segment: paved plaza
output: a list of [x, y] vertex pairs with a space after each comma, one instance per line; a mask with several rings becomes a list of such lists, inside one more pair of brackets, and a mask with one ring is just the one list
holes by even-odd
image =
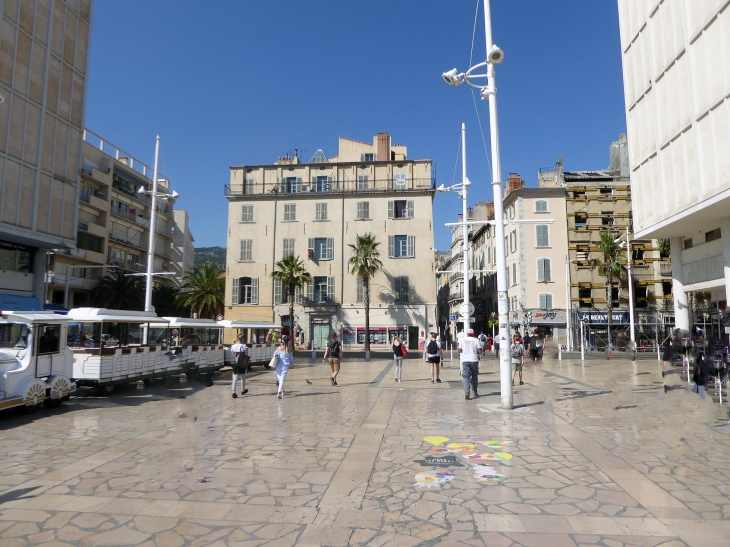
[[500, 411], [497, 361], [481, 361], [480, 398], [465, 402], [456, 364], [443, 370], [441, 384], [430, 384], [427, 365], [411, 356], [404, 363], [403, 382], [395, 383], [392, 363], [384, 358], [368, 362], [345, 358], [338, 388], [329, 383], [329, 367], [300, 357], [287, 382], [287, 396], [278, 401], [273, 373], [256, 370], [249, 376], [249, 395], [231, 399], [230, 372], [222, 372], [212, 388], [194, 381], [121, 389], [107, 397], [84, 392], [60, 408], [26, 416], [14, 411], [0, 414], [0, 547], [136, 545], [166, 547], [327, 545], [441, 545], [559, 547], [580, 546], [701, 547], [730, 546], [730, 438], [725, 409], [688, 391], [678, 375], [670, 375], [665, 395], [658, 361], [548, 361], [525, 367], [525, 386], [515, 386], [515, 411]]

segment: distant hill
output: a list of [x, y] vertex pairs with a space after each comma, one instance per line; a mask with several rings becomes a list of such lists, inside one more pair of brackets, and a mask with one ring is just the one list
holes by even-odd
[[195, 249], [195, 266], [199, 266], [200, 264], [208, 262], [216, 264], [225, 270], [226, 262], [226, 248], [216, 246], [214, 247], [203, 247]]

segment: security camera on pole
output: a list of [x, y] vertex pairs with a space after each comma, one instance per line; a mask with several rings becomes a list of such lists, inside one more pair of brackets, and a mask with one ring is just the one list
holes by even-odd
[[[491, 153], [492, 159], [492, 184], [494, 196], [495, 218], [496, 256], [499, 325], [501, 398], [501, 403], [504, 408], [510, 409], [514, 408], [511, 372], [509, 356], [509, 331], [508, 294], [506, 264], [506, 251], [504, 237], [504, 221], [503, 200], [496, 95], [495, 65], [504, 61], [504, 52], [492, 43], [491, 17], [489, 0], [484, 0], [484, 11], [487, 60], [472, 67], [465, 73], [459, 73], [455, 68], [443, 74], [443, 79], [450, 85], [459, 86], [462, 82], [479, 89], [481, 98], [489, 101]], [[487, 86], [474, 84], [469, 80], [478, 78], [487, 78]], [[486, 74], [472, 74], [473, 71], [486, 66]]]

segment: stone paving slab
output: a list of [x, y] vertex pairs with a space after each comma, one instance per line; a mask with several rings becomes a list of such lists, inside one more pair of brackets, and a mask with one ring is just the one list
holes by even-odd
[[329, 383], [329, 367], [300, 357], [287, 378], [285, 399], [278, 401], [272, 373], [251, 374], [248, 396], [230, 399], [229, 372], [219, 376], [211, 389], [192, 381], [138, 389], [133, 386], [105, 398], [81, 391], [65, 406], [26, 417], [17, 412], [0, 413], [0, 547], [133, 545], [154, 546], [362, 545], [688, 547], [730, 545], [730, 439], [724, 409], [687, 391], [678, 376], [671, 392], [664, 394], [658, 362], [549, 360], [525, 368], [525, 386], [515, 386], [515, 411], [499, 409], [498, 363], [491, 358], [481, 361], [480, 399], [464, 401], [456, 361], [441, 370], [442, 383], [430, 384], [428, 365], [416, 357], [404, 362], [403, 382], [394, 382], [391, 361], [345, 359], [337, 388]]

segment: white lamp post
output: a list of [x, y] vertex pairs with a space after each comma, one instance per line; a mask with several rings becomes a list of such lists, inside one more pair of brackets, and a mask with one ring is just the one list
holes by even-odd
[[[506, 268], [506, 251], [504, 239], [504, 219], [503, 202], [496, 95], [496, 82], [494, 65], [503, 62], [505, 53], [492, 42], [491, 16], [489, 0], [484, 0], [484, 13], [487, 60], [472, 67], [465, 73], [459, 73], [455, 68], [443, 74], [443, 79], [450, 85], [459, 86], [462, 82], [479, 89], [481, 98], [489, 101], [491, 154], [492, 158], [492, 182], [495, 211], [495, 227], [497, 262], [497, 281], [499, 322], [501, 403], [504, 408], [510, 409], [514, 408], [509, 348], [510, 343], [509, 336], [508, 294]], [[477, 85], [469, 80], [478, 78], [487, 78], [487, 85]], [[472, 74], [473, 70], [486, 66], [486, 74]]]
[[460, 309], [464, 325], [464, 335], [469, 330], [471, 322], [471, 313], [469, 289], [468, 238], [468, 232], [469, 228], [468, 219], [468, 194], [467, 187], [472, 184], [468, 179], [466, 173], [465, 127], [465, 123], [462, 123], [461, 134], [462, 132], [462, 183], [446, 187], [442, 184], [436, 189], [441, 192], [457, 191], [462, 200], [462, 231], [463, 275], [463, 303]]
[[566, 315], [567, 313], [566, 322], [567, 341], [566, 346], [568, 351], [572, 351], [572, 316], [571, 297], [570, 274], [570, 263], [575, 262], [575, 260], [570, 260], [568, 255], [566, 255]]
[[148, 254], [146, 278], [145, 303], [144, 311], [154, 311], [151, 303], [152, 293], [152, 284], [156, 235], [156, 205], [157, 199], [172, 199], [173, 201], [179, 197], [178, 193], [174, 191], [171, 193], [157, 193], [160, 140], [160, 136], [157, 134], [156, 141], [153, 175], [153, 185], [151, 193], [142, 187], [138, 188], [138, 195], [151, 195], [151, 212], [150, 217]]
[[[629, 301], [630, 336], [631, 343], [635, 343], [634, 320], [634, 308], [633, 293], [631, 273], [631, 260], [630, 235], [628, 226], [627, 225], [625, 235], [625, 241], [621, 242], [619, 246], [623, 248], [625, 245], [627, 256], [627, 271], [628, 279]], [[621, 239], [621, 236], [613, 241], [617, 244]]]

